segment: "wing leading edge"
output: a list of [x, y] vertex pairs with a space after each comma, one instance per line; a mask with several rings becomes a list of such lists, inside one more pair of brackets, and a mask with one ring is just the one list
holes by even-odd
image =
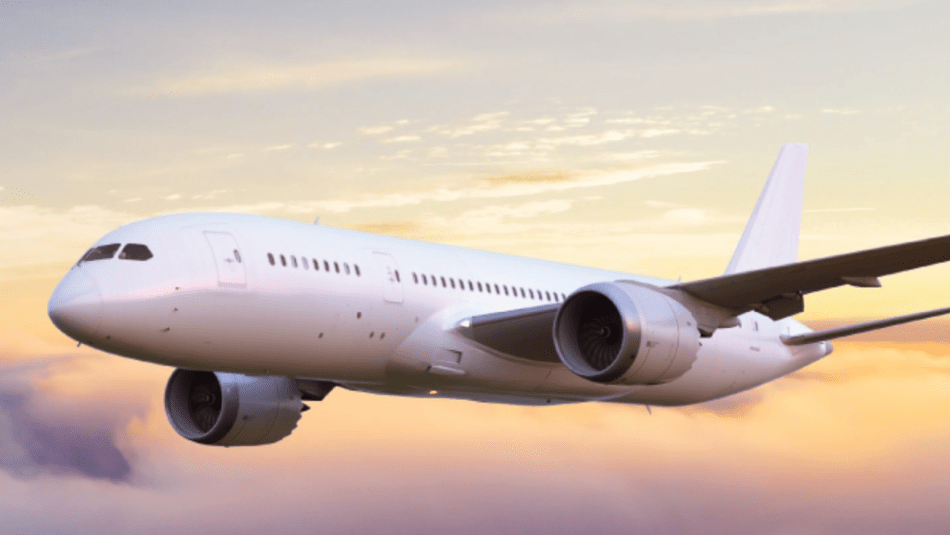
[[702, 301], [740, 313], [751, 310], [756, 310], [776, 320], [796, 314], [804, 309], [802, 295], [844, 285], [866, 287], [879, 286], [878, 277], [950, 261], [950, 235], [916, 241], [750, 271], [730, 274], [675, 285], [670, 288], [681, 290]]

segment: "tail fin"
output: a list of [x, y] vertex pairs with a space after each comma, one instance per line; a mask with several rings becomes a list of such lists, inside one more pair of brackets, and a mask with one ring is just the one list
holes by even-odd
[[797, 259], [803, 197], [804, 180], [808, 149], [806, 144], [791, 143], [783, 146], [725, 273], [729, 274], [754, 270], [795, 262]]

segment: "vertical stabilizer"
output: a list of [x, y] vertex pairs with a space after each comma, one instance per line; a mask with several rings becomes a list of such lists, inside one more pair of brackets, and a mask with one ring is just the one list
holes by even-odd
[[803, 196], [804, 180], [808, 149], [806, 144], [791, 143], [784, 146], [779, 155], [731, 260], [726, 270], [726, 274], [741, 272], [791, 263], [797, 260]]

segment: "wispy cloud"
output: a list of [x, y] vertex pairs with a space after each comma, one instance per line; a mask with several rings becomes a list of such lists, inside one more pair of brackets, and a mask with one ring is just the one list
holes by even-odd
[[853, 108], [821, 108], [821, 113], [829, 114], [846, 115], [850, 115], [859, 114], [861, 111]]
[[359, 209], [408, 206], [431, 202], [446, 202], [470, 199], [499, 199], [594, 188], [608, 186], [650, 178], [702, 171], [722, 163], [721, 161], [703, 161], [699, 162], [668, 163], [635, 169], [571, 173], [568, 178], [562, 174], [543, 175], [531, 174], [524, 181], [507, 176], [501, 179], [491, 177], [477, 181], [467, 186], [452, 188], [448, 187], [417, 191], [367, 195], [354, 199], [284, 202], [275, 201], [227, 206], [193, 208], [197, 210], [228, 211], [262, 213], [282, 211], [290, 214], [328, 212], [341, 213]]
[[396, 127], [389, 125], [380, 125], [382, 126], [364, 127], [358, 128], [359, 133], [372, 136], [384, 134], [391, 131]]
[[320, 148], [326, 150], [332, 150], [342, 145], [342, 142], [315, 142], [308, 145], [306, 145], [310, 148]]
[[415, 135], [403, 135], [390, 138], [383, 140], [383, 143], [391, 144], [392, 143], [399, 143], [416, 142], [422, 140], [421, 136]]
[[480, 114], [472, 118], [468, 124], [455, 127], [436, 126], [429, 129], [430, 132], [443, 135], [452, 138], [457, 138], [501, 129], [505, 120], [510, 114], [510, 112], [505, 111]]
[[289, 150], [295, 147], [295, 144], [283, 144], [279, 145], [275, 145], [262, 148], [260, 152], [266, 153], [277, 152], [281, 152]]
[[231, 93], [263, 92], [284, 89], [314, 89], [363, 80], [425, 76], [462, 68], [459, 61], [435, 58], [414, 58], [392, 57], [330, 62], [314, 64], [277, 66], [267, 65], [239, 68], [222, 72], [159, 80], [145, 86], [133, 88], [129, 92], [135, 95], [149, 96], [166, 95], [192, 96]]

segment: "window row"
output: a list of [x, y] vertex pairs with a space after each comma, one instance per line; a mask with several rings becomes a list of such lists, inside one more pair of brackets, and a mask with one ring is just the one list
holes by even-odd
[[[276, 266], [279, 258], [279, 262], [282, 267], [287, 267], [300, 268], [308, 270], [312, 267], [316, 271], [321, 271], [321, 261], [315, 258], [299, 257], [299, 262], [297, 256], [280, 254], [276, 256], [272, 253], [267, 253], [268, 260], [271, 266]], [[352, 264], [352, 273], [350, 264], [334, 261], [322, 260], [322, 270], [329, 273], [332, 272], [349, 275], [353, 273], [357, 276], [361, 276], [361, 271], [357, 264]]]
[[412, 274], [414, 283], [419, 284], [447, 288], [481, 292], [530, 299], [558, 302], [566, 299], [566, 294], [544, 290], [512, 286], [476, 281], [456, 279], [450, 277], [431, 275], [413, 272]]
[[[114, 258], [122, 245], [118, 243], [94, 247], [86, 252], [77, 263], [78, 265], [84, 262], [109, 259]], [[129, 260], [146, 261], [153, 257], [148, 247], [142, 244], [127, 243], [118, 254], [118, 259]]]

